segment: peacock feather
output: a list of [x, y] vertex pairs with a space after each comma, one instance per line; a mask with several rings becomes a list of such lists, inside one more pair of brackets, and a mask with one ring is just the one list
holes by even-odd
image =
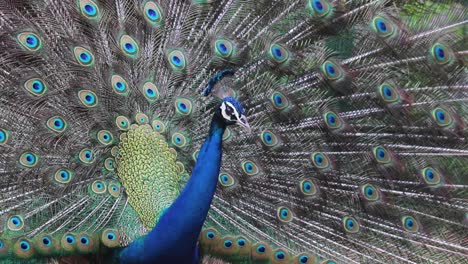
[[467, 141], [468, 103], [468, 19], [465, 1], [336, 0], [0, 0], [0, 263], [102, 262], [143, 263], [464, 263], [468, 258], [468, 145]]

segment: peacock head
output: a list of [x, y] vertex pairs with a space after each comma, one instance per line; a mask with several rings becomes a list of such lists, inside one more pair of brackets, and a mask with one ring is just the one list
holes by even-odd
[[248, 131], [250, 131], [250, 127], [248, 123], [247, 119], [245, 115], [245, 111], [241, 103], [232, 97], [225, 97], [220, 105], [217, 110], [216, 114], [220, 116], [226, 124], [226, 125], [230, 125], [237, 124], [244, 128]]

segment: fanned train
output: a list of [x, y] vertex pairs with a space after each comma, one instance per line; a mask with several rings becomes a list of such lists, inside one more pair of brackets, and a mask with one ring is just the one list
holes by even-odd
[[468, 258], [468, 29], [468, 8], [463, 1], [340, 0], [0, 0], [0, 263], [327, 263], [466, 263]]

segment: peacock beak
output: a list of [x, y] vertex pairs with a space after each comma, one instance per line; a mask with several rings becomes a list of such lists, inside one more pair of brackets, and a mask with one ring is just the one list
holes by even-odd
[[249, 124], [245, 116], [241, 116], [241, 117], [237, 119], [236, 123], [240, 126], [244, 128], [249, 134], [251, 131], [251, 129]]

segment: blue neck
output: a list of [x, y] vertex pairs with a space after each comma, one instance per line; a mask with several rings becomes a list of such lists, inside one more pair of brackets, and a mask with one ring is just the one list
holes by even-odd
[[222, 137], [227, 125], [215, 114], [212, 121], [209, 133], [205, 141], [200, 150], [199, 155], [191, 176], [188, 182], [182, 192], [174, 202], [165, 212], [153, 230], [144, 238], [134, 242], [124, 249], [120, 255], [121, 262], [156, 263], [197, 263], [196, 247], [200, 232], [209, 210], [217, 185], [221, 163], [222, 151]]

